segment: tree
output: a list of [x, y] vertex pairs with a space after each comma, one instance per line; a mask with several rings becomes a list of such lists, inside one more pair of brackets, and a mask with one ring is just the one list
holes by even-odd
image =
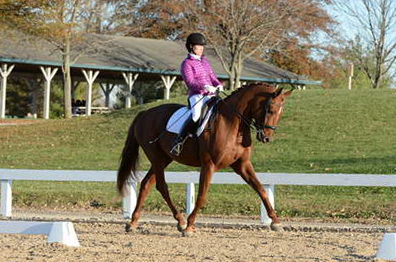
[[[305, 42], [310, 45], [309, 36], [321, 27], [325, 29], [330, 20], [326, 12], [320, 9], [320, 4], [316, 1], [260, 1], [256, 0], [242, 1], [228, 0], [230, 1], [212, 1], [207, 13], [204, 9], [197, 9], [195, 16], [214, 45], [215, 50], [230, 78], [230, 86], [233, 87], [238, 85], [243, 65], [243, 61], [255, 54], [264, 55], [275, 52], [280, 53], [284, 53], [289, 43], [300, 45]], [[206, 13], [212, 14], [214, 19], [210, 19]], [[214, 27], [211, 24], [219, 25]]]
[[263, 1], [259, 0], [214, 0], [198, 1], [176, 0], [152, 0], [145, 2], [138, 11], [141, 24], [139, 32], [134, 31], [133, 35], [166, 39], [185, 39], [186, 35], [193, 31], [199, 31], [205, 34], [222, 63], [223, 67], [229, 76], [231, 89], [238, 85], [244, 61], [255, 54], [259, 57], [268, 50], [276, 50], [281, 51], [281, 42], [299, 42], [303, 41], [307, 42], [311, 34], [316, 32], [320, 29], [326, 31], [331, 20], [320, 4], [324, 1], [316, 0], [305, 0], [301, 1], [295, 0], [284, 1], [276, 0]]
[[54, 52], [61, 53], [63, 79], [64, 107], [64, 115], [66, 119], [72, 117], [71, 104], [72, 81], [70, 67], [82, 54], [99, 50], [100, 46], [92, 46], [87, 37], [86, 33], [94, 32], [97, 33], [104, 29], [103, 25], [110, 26], [111, 15], [106, 15], [107, 11], [110, 6], [117, 6], [110, 0], [17, 0], [13, 1], [9, 0], [0, 0], [0, 11], [2, 15], [1, 21], [4, 25], [32, 36], [41, 38], [46, 40], [54, 46]]
[[77, 21], [82, 8], [81, 1], [77, 0], [59, 0], [55, 1], [39, 0], [28, 0], [24, 1], [12, 1], [8, 10], [14, 10], [6, 14], [8, 18], [7, 23], [13, 28], [33, 36], [45, 39], [54, 45], [55, 48], [61, 53], [62, 59], [63, 84], [64, 94], [64, 110], [65, 118], [71, 118], [71, 78], [70, 67], [76, 57], [71, 57], [72, 44], [76, 39], [78, 30]]
[[[396, 59], [396, 3], [392, 0], [348, 0], [338, 2], [338, 7], [353, 21], [356, 26], [352, 28], [351, 32], [356, 32], [351, 34], [353, 36], [357, 34], [358, 38], [350, 39], [349, 43], [355, 47], [362, 49], [355, 51], [360, 52], [360, 56], [356, 57], [356, 62], [364, 71], [370, 80], [372, 88], [376, 89], [381, 87], [383, 82], [387, 75], [395, 75], [393, 67]], [[356, 39], [362, 40], [356, 44]]]

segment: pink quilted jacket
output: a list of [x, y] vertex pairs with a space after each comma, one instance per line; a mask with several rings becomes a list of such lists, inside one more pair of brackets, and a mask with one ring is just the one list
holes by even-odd
[[189, 53], [187, 57], [182, 63], [181, 68], [181, 73], [184, 81], [189, 89], [189, 96], [197, 94], [212, 94], [205, 90], [204, 85], [218, 86], [222, 84], [221, 83], [216, 76], [211, 66], [209, 61], [207, 60], [205, 56], [201, 56], [200, 60], [195, 58]]

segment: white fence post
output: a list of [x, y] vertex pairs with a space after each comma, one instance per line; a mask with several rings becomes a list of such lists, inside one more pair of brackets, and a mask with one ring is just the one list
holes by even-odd
[[192, 212], [195, 206], [195, 187], [194, 183], [187, 183], [186, 198], [186, 209], [185, 213], [188, 215], [190, 215]]
[[10, 217], [12, 213], [12, 180], [1, 180], [1, 210], [0, 214], [3, 216]]
[[[274, 194], [275, 190], [275, 186], [273, 185], [263, 185], [266, 191], [271, 204], [274, 209], [275, 207], [275, 198]], [[269, 218], [267, 212], [263, 203], [261, 201], [261, 212], [260, 219], [262, 224], [269, 225], [271, 224], [272, 220], [273, 219]]]
[[125, 198], [124, 196], [122, 206], [123, 214], [124, 218], [126, 218], [130, 219], [132, 216], [132, 214], [136, 207], [137, 199], [137, 183], [135, 182], [133, 182], [128, 184], [129, 185], [128, 190], [128, 194]]

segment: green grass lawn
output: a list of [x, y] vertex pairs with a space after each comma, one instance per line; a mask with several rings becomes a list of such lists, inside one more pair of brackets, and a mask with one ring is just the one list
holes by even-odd
[[[279, 124], [275, 140], [271, 143], [266, 145], [255, 142], [252, 160], [257, 172], [392, 174], [396, 174], [396, 119], [395, 115], [396, 101], [396, 90], [307, 90], [295, 92], [287, 101], [284, 116]], [[106, 115], [76, 118], [68, 120], [37, 120], [35, 124], [11, 126], [0, 126], [0, 168], [53, 169], [113, 170], [118, 168], [118, 161], [129, 126], [137, 112], [145, 108], [154, 106], [165, 102], [160, 101], [143, 106], [138, 106], [128, 110], [122, 110]], [[373, 218], [391, 221], [396, 221], [396, 189], [391, 188], [276, 186], [276, 209], [281, 216], [359, 218]], [[28, 182], [14, 182], [14, 201], [16, 206], [58, 206], [81, 207], [96, 206], [108, 208], [114, 208], [121, 205], [113, 183], [68, 183]], [[259, 200], [246, 185], [213, 185], [209, 193], [208, 203], [202, 212], [208, 214], [259, 215]], [[168, 211], [158, 193], [154, 190], [147, 202], [146, 210], [157, 211]], [[184, 207], [185, 185], [172, 185], [170, 190], [174, 196], [175, 202]], [[197, 170], [174, 163], [167, 169], [176, 171]], [[143, 156], [140, 169], [146, 170], [149, 164]], [[185, 103], [185, 97], [171, 102]]]

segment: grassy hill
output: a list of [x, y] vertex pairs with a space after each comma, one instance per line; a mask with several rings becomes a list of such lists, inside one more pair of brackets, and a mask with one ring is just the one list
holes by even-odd
[[[271, 143], [266, 145], [255, 142], [252, 160], [257, 172], [280, 172], [343, 173], [396, 174], [396, 119], [395, 115], [396, 101], [396, 90], [307, 90], [294, 92], [286, 103], [284, 116], [279, 124], [275, 140]], [[118, 161], [129, 126], [138, 111], [165, 102], [160, 101], [155, 103], [115, 112], [111, 114], [65, 120], [36, 120], [31, 124], [11, 126], [0, 126], [0, 168], [114, 170], [118, 168]], [[356, 198], [369, 197], [375, 198], [367, 208], [370, 212], [365, 215], [359, 210], [350, 211], [353, 217], [385, 217], [394, 219], [395, 214], [392, 196], [396, 191], [392, 189], [367, 189], [349, 188], [317, 187], [277, 187], [277, 198], [278, 212], [288, 216], [338, 214], [343, 213], [339, 217], [348, 216], [348, 209], [360, 204], [355, 202]], [[254, 195], [244, 186], [214, 186], [210, 193], [212, 197], [204, 213], [257, 214], [259, 206], [248, 201]], [[98, 192], [104, 192], [102, 201], [108, 199], [117, 202], [114, 190], [98, 183], [83, 189], [76, 187], [75, 192], [63, 191], [57, 187], [50, 189], [45, 184], [46, 189], [56, 191], [51, 199], [56, 199], [55, 195], [64, 195], [69, 206], [68, 195], [86, 195], [80, 199], [86, 204]], [[34, 205], [21, 201], [22, 198], [28, 202], [29, 196], [23, 192], [31, 190], [29, 194], [38, 195], [43, 183], [35, 184], [34, 188], [20, 181], [21, 191], [16, 201], [23, 205]], [[155, 192], [147, 207], [152, 210], [166, 210]], [[329, 203], [327, 198], [329, 194], [343, 194], [350, 195], [337, 204]], [[184, 187], [175, 186], [176, 200], [182, 204]], [[317, 212], [304, 207], [306, 201], [313, 201], [318, 208], [327, 209]], [[167, 170], [196, 170], [175, 163], [170, 166]], [[214, 198], [233, 202], [232, 208], [227, 208]], [[244, 196], [237, 202], [232, 199], [232, 194], [242, 192]], [[148, 162], [142, 159], [142, 170], [148, 169]], [[171, 102], [185, 103], [185, 97]], [[67, 188], [72, 191], [73, 186]]]

